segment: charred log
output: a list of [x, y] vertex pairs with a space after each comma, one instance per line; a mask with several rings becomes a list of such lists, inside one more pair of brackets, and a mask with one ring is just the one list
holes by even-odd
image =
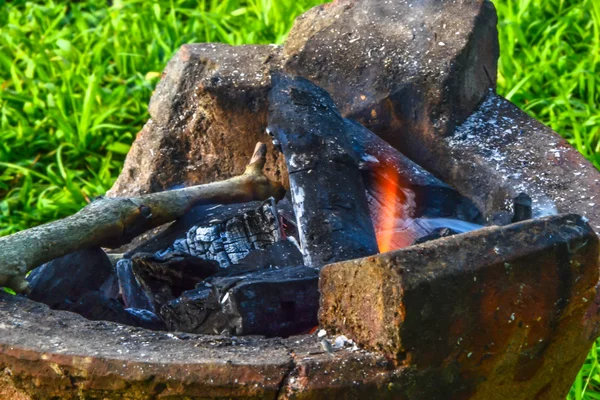
[[273, 87], [269, 95], [268, 131], [274, 136], [274, 144], [281, 149], [286, 159], [294, 208], [298, 223], [300, 241], [306, 266], [320, 267], [328, 263], [375, 254], [378, 250], [363, 183], [356, 158], [350, 142], [346, 135], [344, 121], [327, 92], [302, 78], [294, 78], [281, 74], [275, 74], [272, 79]]
[[31, 299], [46, 304], [52, 308], [60, 308], [68, 301], [74, 302], [87, 292], [99, 290], [102, 286], [113, 273], [112, 264], [102, 249], [98, 248], [89, 248], [72, 253], [56, 259], [33, 270], [27, 278], [30, 286], [30, 290], [27, 296]]
[[116, 267], [119, 285], [119, 292], [125, 307], [130, 308], [141, 309], [155, 312], [154, 304], [138, 282], [133, 272], [133, 264], [131, 259], [123, 259], [118, 261]]
[[[482, 222], [481, 214], [472, 201], [463, 196], [450, 186], [444, 183], [409, 159], [382, 139], [357, 122], [345, 118], [346, 131], [352, 142], [353, 149], [360, 158], [362, 175], [370, 200], [371, 215], [376, 217], [384, 213], [381, 208], [392, 206], [387, 204], [386, 193], [382, 193], [382, 188], [393, 188], [397, 196], [396, 213], [400, 218], [452, 218], [472, 222]], [[382, 184], [382, 179], [387, 182]]]
[[161, 255], [139, 253], [131, 259], [131, 267], [136, 282], [138, 282], [153, 306], [150, 310], [159, 310], [162, 305], [175, 298], [185, 291], [193, 289], [200, 282], [219, 271], [219, 266], [215, 262], [201, 259], [184, 253], [171, 252]]
[[194, 333], [244, 335], [287, 336], [298, 333], [317, 325], [317, 314], [319, 305], [318, 274], [316, 270], [302, 266], [260, 271], [244, 275], [229, 277], [216, 277], [212, 278], [195, 290], [186, 292], [179, 298], [170, 302], [161, 308], [161, 314], [169, 329]]
[[217, 261], [222, 268], [226, 268], [241, 261], [253, 251], [262, 250], [283, 239], [284, 236], [274, 200], [271, 199], [254, 208], [240, 207], [240, 212], [227, 214], [221, 216], [215, 215], [205, 225], [201, 224], [193, 226], [187, 233], [185, 238], [177, 240], [168, 250], [185, 253], [204, 259]]

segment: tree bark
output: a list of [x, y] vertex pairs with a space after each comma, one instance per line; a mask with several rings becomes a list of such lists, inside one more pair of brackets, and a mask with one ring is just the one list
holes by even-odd
[[98, 246], [111, 248], [127, 243], [134, 237], [147, 230], [181, 217], [195, 205], [216, 203], [223, 204], [264, 200], [270, 197], [282, 198], [284, 191], [281, 185], [268, 179], [262, 172], [266, 159], [266, 145], [259, 143], [249, 164], [242, 175], [219, 182], [128, 198], [102, 198], [93, 202], [77, 213], [67, 218], [16, 233], [0, 239], [0, 286], [10, 287], [19, 293], [27, 288], [27, 283], [24, 279], [26, 273], [44, 263], [83, 248]]

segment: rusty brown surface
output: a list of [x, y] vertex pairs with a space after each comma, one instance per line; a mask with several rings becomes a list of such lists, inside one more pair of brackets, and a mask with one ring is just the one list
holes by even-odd
[[[320, 284], [322, 295], [320, 322], [326, 329], [343, 333], [368, 349], [380, 351], [399, 366], [415, 373], [422, 387], [419, 398], [428, 393], [433, 398], [443, 390], [454, 398], [485, 399], [505, 399], [564, 398], [590, 347], [597, 335], [596, 286], [598, 282], [598, 238], [590, 227], [578, 216], [568, 215], [529, 221], [500, 228], [487, 228], [462, 235], [449, 237], [374, 257], [330, 265], [322, 270]], [[437, 388], [430, 384], [437, 381]]]

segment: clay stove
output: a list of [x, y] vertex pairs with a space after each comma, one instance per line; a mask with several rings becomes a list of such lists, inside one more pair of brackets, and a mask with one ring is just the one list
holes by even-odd
[[[391, 1], [349, 0], [315, 8], [299, 18], [284, 47], [204, 45], [185, 45], [169, 64], [150, 104], [151, 119], [137, 138], [111, 196], [128, 196], [217, 180], [240, 173], [268, 127], [282, 153], [270, 149], [265, 172], [291, 189], [293, 207], [299, 230], [311, 225], [312, 212], [319, 209], [318, 196], [296, 191], [319, 185], [342, 193], [333, 205], [354, 216], [343, 219], [324, 244], [305, 232], [300, 256], [305, 266], [321, 268], [318, 280], [320, 295], [319, 323], [331, 344], [343, 334], [359, 346], [323, 346], [321, 336], [309, 333], [303, 335], [235, 336], [156, 331], [103, 321], [94, 321], [20, 297], [2, 295], [0, 325], [0, 394], [7, 398], [232, 398], [563, 399], [598, 332], [598, 237], [600, 216], [594, 200], [600, 195], [600, 174], [560, 137], [494, 93], [497, 55], [496, 15], [490, 1]], [[360, 175], [341, 174], [343, 181], [313, 181], [299, 154], [311, 143], [293, 135], [319, 111], [340, 116], [308, 133], [345, 135], [349, 147], [321, 146], [305, 154], [329, 153], [337, 171], [349, 168]], [[381, 225], [400, 212], [411, 213], [405, 220], [432, 219], [429, 213], [442, 210], [438, 200], [450, 208], [436, 217], [490, 225], [484, 228], [412, 245], [422, 224]], [[410, 207], [400, 209], [377, 200], [389, 193], [375, 182], [383, 176]], [[522, 192], [531, 198], [532, 219], [518, 221], [513, 204]], [[357, 208], [346, 199], [361, 179], [366, 187], [364, 204]], [[314, 113], [300, 115], [277, 99], [282, 92], [289, 94], [293, 105]], [[414, 163], [428, 171], [425, 175], [411, 173]], [[356, 165], [344, 156], [354, 151]], [[368, 218], [376, 223], [369, 233]]]

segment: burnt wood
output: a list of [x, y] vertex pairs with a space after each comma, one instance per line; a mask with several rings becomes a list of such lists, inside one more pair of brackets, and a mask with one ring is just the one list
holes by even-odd
[[88, 248], [71, 253], [51, 261], [33, 270], [27, 278], [30, 286], [30, 291], [27, 296], [31, 299], [46, 304], [52, 308], [61, 308], [66, 301], [75, 301], [87, 292], [100, 289], [101, 287], [113, 273], [112, 264], [103, 250], [99, 248]]
[[277, 269], [270, 269], [229, 277], [213, 277], [194, 290], [185, 292], [178, 299], [171, 301], [161, 308], [160, 314], [170, 329], [185, 332], [211, 334], [286, 336], [299, 333], [318, 325], [317, 316], [319, 304], [318, 281], [318, 272], [312, 268], [300, 266]]
[[153, 305], [150, 310], [159, 310], [162, 305], [178, 296], [185, 291], [193, 289], [196, 285], [206, 278], [217, 273], [220, 269], [216, 262], [202, 259], [188, 254], [176, 252], [171, 252], [161, 255], [140, 253], [131, 258], [131, 269], [135, 278]]
[[269, 94], [268, 132], [274, 137], [274, 143], [284, 154], [288, 170], [294, 210], [297, 217], [300, 241], [306, 266], [320, 267], [328, 263], [375, 254], [378, 249], [358, 161], [346, 132], [344, 121], [328, 93], [304, 78], [293, 78], [284, 74], [274, 74], [272, 78], [273, 87]]
[[528, 220], [533, 218], [532, 203], [532, 198], [525, 193], [521, 193], [514, 198], [513, 203], [514, 216], [512, 220], [513, 223]]
[[167, 250], [189, 254], [203, 259], [216, 261], [222, 268], [226, 268], [233, 264], [237, 264], [254, 250], [265, 250], [269, 246], [283, 239], [284, 235], [280, 223], [275, 201], [271, 199], [251, 208], [247, 207], [239, 207], [237, 213], [235, 208], [230, 208], [230, 212], [223, 215], [213, 214], [211, 218], [202, 218], [202, 224], [197, 224], [187, 231], [186, 237], [175, 241], [173, 245]]
[[154, 303], [137, 280], [133, 272], [133, 263], [131, 259], [122, 259], [117, 262], [116, 269], [118, 278], [120, 295], [125, 307], [147, 310], [153, 312], [155, 311]]

